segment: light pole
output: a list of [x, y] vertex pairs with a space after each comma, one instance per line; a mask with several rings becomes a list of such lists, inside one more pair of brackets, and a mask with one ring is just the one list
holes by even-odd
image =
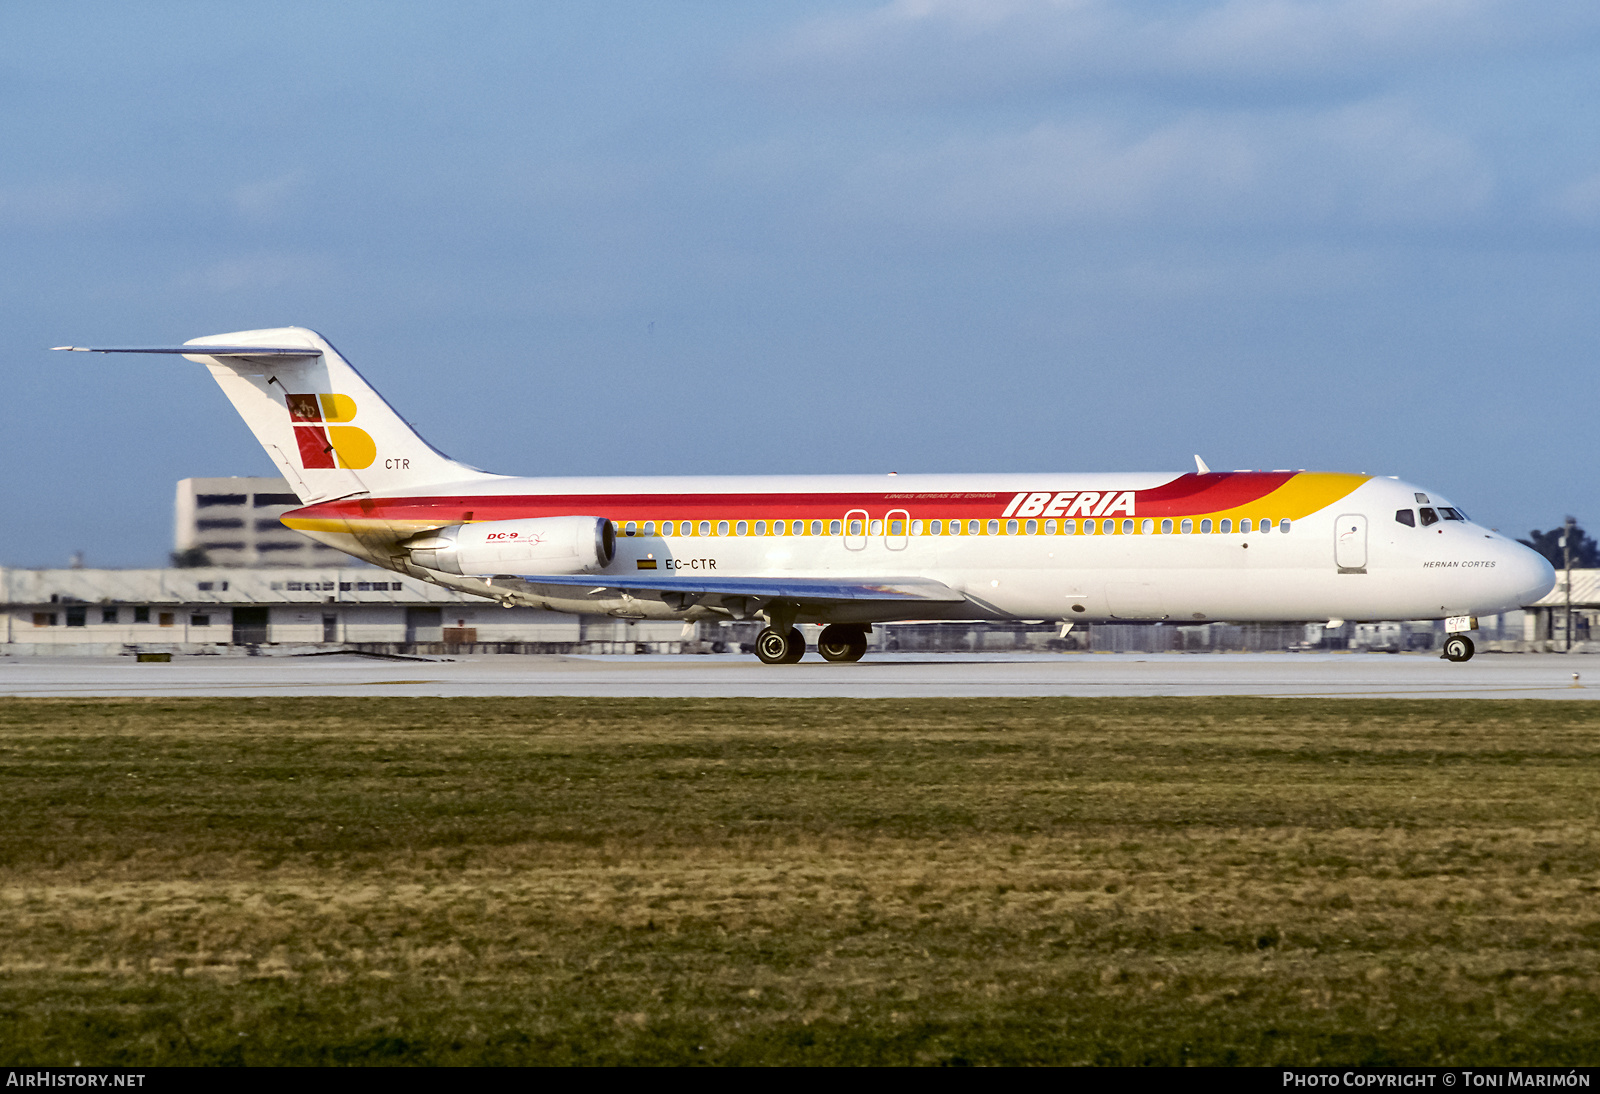
[[1565, 520], [1560, 545], [1563, 550], [1563, 559], [1565, 571], [1565, 651], [1570, 652], [1572, 645], [1573, 620], [1572, 615], [1572, 559], [1571, 542], [1575, 524], [1575, 518], [1569, 515]]

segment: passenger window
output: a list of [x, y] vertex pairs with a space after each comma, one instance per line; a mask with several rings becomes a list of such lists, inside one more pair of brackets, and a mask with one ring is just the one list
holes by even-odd
[[1424, 527], [1430, 526], [1438, 522], [1439, 518], [1434, 509], [1429, 507], [1421, 507], [1419, 511], [1421, 522]]
[[624, 526], [624, 535], [627, 537], [632, 537], [636, 535], [637, 531], [637, 524], [633, 521], [627, 521]]
[[1291, 524], [1287, 518], [1281, 518], [1278, 523], [1278, 529], [1280, 533], [1286, 533], [1290, 530]]
[[889, 535], [898, 537], [905, 535], [903, 519], [896, 519], [889, 522]]
[[880, 520], [872, 520], [870, 523], [870, 534], [874, 536], [881, 535], [883, 530], [883, 522]]
[[754, 525], [754, 535], [758, 537], [764, 537], [766, 534], [766, 521], [757, 521]]
[[1155, 525], [1153, 519], [1149, 518], [1144, 518], [1140, 525], [1140, 530], [1141, 534], [1153, 534]]
[[738, 521], [735, 526], [736, 535], [743, 537], [748, 534], [748, 526], [746, 521]]
[[649, 521], [644, 523], [643, 528], [643, 534], [648, 537], [653, 537], [655, 534], [655, 522]]
[[1239, 527], [1240, 533], [1249, 533], [1252, 529], [1252, 521], [1248, 518], [1240, 519]]
[[1083, 523], [1083, 534], [1088, 535], [1094, 535], [1096, 532], [1096, 522], [1092, 520], [1085, 520]]
[[1232, 530], [1232, 523], [1231, 519], [1221, 519], [1219, 526], [1219, 534], [1231, 534]]
[[967, 524], [966, 534], [971, 535], [977, 535], [980, 531], [980, 522], [977, 520], [969, 520]]
[[1165, 535], [1172, 534], [1173, 528], [1173, 523], [1171, 519], [1163, 519], [1161, 522], [1161, 533]]
[[[1076, 520], [1066, 520], [1062, 522], [1062, 533], [1068, 535], [1072, 535], [1076, 533]], [[1092, 522], [1086, 522], [1086, 524], [1092, 524]]]
[[1007, 521], [1006, 530], [1006, 535], [1017, 535], [1019, 527], [1018, 521], [1013, 519]]
[[[839, 535], [842, 527], [840, 520], [834, 520], [829, 523], [829, 535]], [[819, 522], [813, 522], [813, 530], [815, 531], [819, 526]]]
[[[1121, 529], [1122, 534], [1132, 534], [1134, 527], [1134, 521], [1131, 519], [1123, 519]], [[1114, 526], [1115, 521], [1107, 521], [1105, 524]]]
[[1440, 507], [1439, 511], [1444, 520], [1465, 520], [1464, 516], [1456, 509], [1449, 507]]
[[910, 534], [914, 536], [919, 536], [923, 534], [923, 521], [919, 520], [913, 520], [911, 524]]
[[861, 536], [863, 526], [861, 520], [858, 518], [849, 521], [849, 535], [854, 536]]
[[773, 522], [773, 536], [784, 536], [787, 531], [787, 527], [786, 522], [781, 520]]
[[949, 522], [948, 534], [954, 536], [958, 536], [962, 534], [962, 526], [960, 521], [953, 520]]
[[[1026, 523], [1025, 532], [1028, 535], [1034, 535], [1038, 534], [1038, 521], [1029, 519]], [[1054, 522], [1050, 521], [1051, 532], [1053, 535], [1054, 526]]]
[[710, 536], [711, 526], [709, 522], [701, 521], [698, 527], [698, 536]]
[[1264, 534], [1272, 531], [1272, 522], [1270, 518], [1263, 518], [1260, 522], [1259, 527], [1259, 531]]
[[717, 528], [716, 535], [720, 537], [727, 537], [729, 530], [729, 526], [727, 521], [719, 521], [717, 524]]
[[938, 520], [933, 520], [929, 522], [929, 534], [937, 536], [942, 534], [942, 521]]
[[662, 525], [662, 535], [670, 537], [675, 535], [675, 522], [669, 521], [665, 521]]
[[1213, 522], [1209, 519], [1203, 519], [1200, 524], [1200, 530], [1201, 534], [1211, 534], [1213, 526]]
[[1180, 529], [1183, 534], [1192, 534], [1194, 530], [1194, 523], [1192, 519], [1186, 519], [1181, 520]]
[[989, 520], [987, 527], [987, 534], [993, 536], [999, 534], [999, 522], [996, 520]]

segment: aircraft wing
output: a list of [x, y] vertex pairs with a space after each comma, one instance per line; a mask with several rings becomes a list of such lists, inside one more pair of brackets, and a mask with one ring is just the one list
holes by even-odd
[[815, 578], [780, 576], [766, 577], [715, 577], [677, 576], [603, 575], [516, 575], [521, 581], [534, 585], [577, 587], [595, 591], [615, 590], [699, 594], [799, 601], [805, 602], [850, 600], [954, 603], [966, 600], [964, 595], [937, 581], [924, 578]]

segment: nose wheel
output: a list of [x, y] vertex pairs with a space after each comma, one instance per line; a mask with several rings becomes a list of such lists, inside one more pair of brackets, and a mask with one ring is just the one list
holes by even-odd
[[806, 651], [806, 644], [800, 632], [792, 627], [783, 632], [769, 627], [762, 630], [757, 637], [755, 644], [755, 650], [758, 657], [764, 664], [792, 664], [800, 661]]
[[1457, 634], [1448, 637], [1443, 648], [1443, 658], [1452, 662], [1464, 662], [1469, 660], [1473, 657], [1475, 650], [1475, 645], [1469, 637]]

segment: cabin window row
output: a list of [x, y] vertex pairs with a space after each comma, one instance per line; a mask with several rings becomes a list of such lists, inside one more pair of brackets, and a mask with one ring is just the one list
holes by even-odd
[[[1157, 534], [1234, 534], [1235, 520], [1150, 518], [1038, 520], [893, 520], [855, 518], [850, 520], [774, 521], [661, 521], [659, 534], [664, 537], [831, 536], [922, 536], [1032, 535]], [[626, 521], [617, 526], [621, 535], [651, 537], [658, 535], [656, 521]], [[1237, 533], [1269, 533], [1275, 528], [1272, 518], [1240, 518], [1237, 523]], [[1279, 533], [1289, 533], [1292, 523], [1286, 518], [1275, 521]]]

